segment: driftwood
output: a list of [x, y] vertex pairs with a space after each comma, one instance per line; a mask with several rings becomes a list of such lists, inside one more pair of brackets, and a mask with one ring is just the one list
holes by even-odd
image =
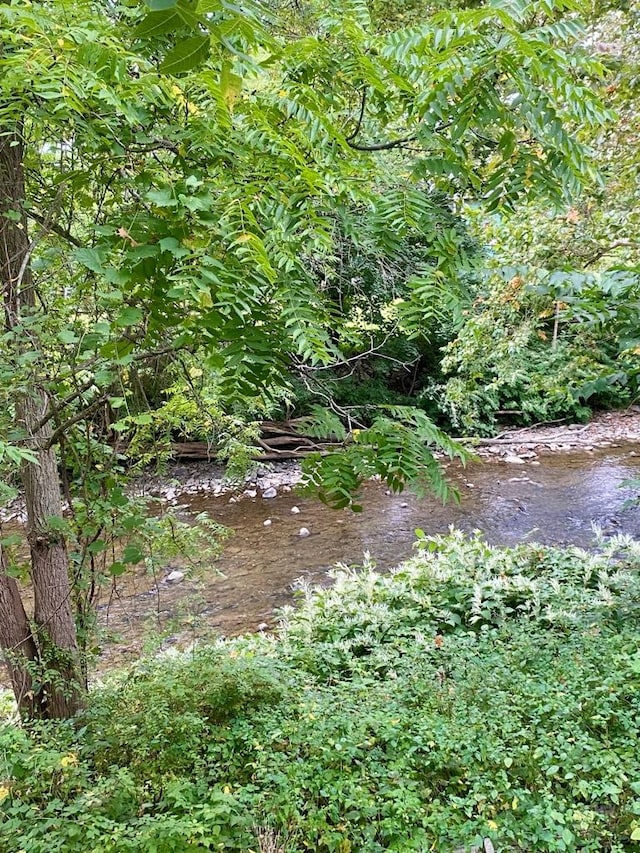
[[[296, 421], [277, 422], [265, 421], [260, 424], [260, 434], [253, 458], [257, 461], [270, 461], [302, 459], [310, 453], [319, 453], [324, 456], [341, 446], [339, 443], [310, 438], [296, 431]], [[182, 459], [211, 461], [216, 458], [217, 449], [214, 443], [190, 441], [191, 442], [173, 442], [172, 447], [173, 458]]]
[[569, 433], [565, 438], [545, 438], [541, 437], [534, 440], [520, 440], [516, 438], [510, 439], [458, 439], [467, 443], [474, 442], [478, 447], [494, 445], [503, 446], [538, 446], [567, 445], [576, 446], [593, 444], [593, 440], [572, 440]]

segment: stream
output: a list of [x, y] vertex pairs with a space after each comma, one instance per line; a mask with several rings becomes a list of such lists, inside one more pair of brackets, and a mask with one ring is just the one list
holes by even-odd
[[[622, 444], [601, 450], [548, 455], [522, 465], [502, 462], [474, 463], [463, 469], [457, 462], [447, 465], [447, 476], [460, 492], [460, 502], [442, 505], [436, 498], [389, 494], [380, 482], [367, 483], [363, 490], [363, 512], [335, 511], [291, 491], [282, 491], [273, 499], [243, 497], [236, 502], [227, 495], [216, 497], [205, 494], [178, 495], [178, 504], [187, 513], [207, 512], [216, 521], [234, 530], [214, 568], [172, 584], [165, 581], [173, 565], [158, 584], [141, 575], [102, 607], [102, 623], [116, 642], [112, 652], [107, 645], [106, 658], [116, 653], [119, 659], [139, 656], [143, 636], [164, 634], [163, 645], [222, 634], [229, 636], [274, 625], [274, 610], [293, 600], [293, 589], [300, 578], [312, 583], [323, 583], [327, 570], [338, 562], [358, 565], [368, 551], [380, 569], [389, 568], [412, 555], [416, 527], [428, 533], [445, 533], [451, 525], [466, 531], [481, 530], [490, 543], [509, 546], [524, 541], [589, 547], [593, 542], [592, 524], [598, 524], [607, 534], [626, 533], [640, 538], [640, 507], [623, 505], [635, 492], [620, 487], [621, 480], [640, 477], [640, 447], [636, 444]], [[302, 527], [310, 531], [307, 537], [299, 536]]]

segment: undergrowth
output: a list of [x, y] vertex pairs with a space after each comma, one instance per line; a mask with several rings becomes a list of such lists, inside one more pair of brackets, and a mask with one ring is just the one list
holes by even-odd
[[638, 546], [620, 538], [596, 554], [531, 545], [501, 550], [454, 532], [450, 537], [419, 537], [417, 556], [386, 576], [367, 565], [359, 571], [337, 568], [331, 589], [303, 592], [298, 608], [286, 611], [278, 637], [249, 637], [142, 663], [93, 691], [90, 708], [76, 724], [47, 724], [26, 731], [8, 724], [0, 729], [0, 850], [7, 853], [121, 853], [178, 853], [182, 851], [369, 853], [380, 851], [453, 851], [478, 849], [487, 838], [499, 851], [632, 851], [640, 839], [640, 679]]

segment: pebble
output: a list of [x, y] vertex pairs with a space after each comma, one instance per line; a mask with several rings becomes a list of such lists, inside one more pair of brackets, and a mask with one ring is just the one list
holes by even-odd
[[275, 487], [271, 487], [262, 492], [262, 499], [271, 499], [277, 497], [277, 490]]
[[406, 508], [408, 507], [408, 503], [406, 502], [402, 502], [400, 505], [401, 508]]
[[301, 527], [298, 535], [303, 538], [305, 538], [311, 535], [311, 533], [309, 529], [305, 527]]
[[272, 521], [271, 519], [267, 519], [263, 522], [263, 526], [268, 527], [272, 525]]
[[257, 495], [257, 490], [253, 489], [246, 489], [243, 493], [244, 496], [250, 498], [255, 498]]
[[293, 506], [291, 509], [291, 513], [294, 514], [300, 514], [301, 510], [297, 506]]
[[177, 570], [173, 570], [166, 576], [165, 580], [167, 583], [174, 584], [182, 582], [184, 579], [184, 572]]
[[525, 464], [525, 460], [518, 456], [514, 455], [507, 455], [504, 459], [504, 463], [515, 464]]

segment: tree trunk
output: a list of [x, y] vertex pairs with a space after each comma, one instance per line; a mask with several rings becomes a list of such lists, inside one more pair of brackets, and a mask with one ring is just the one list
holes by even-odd
[[[36, 368], [25, 383], [25, 389], [16, 402], [16, 422], [25, 436], [25, 444], [36, 456], [38, 462], [24, 462], [21, 471], [27, 511], [27, 533], [31, 555], [31, 575], [34, 591], [33, 639], [25, 646], [24, 624], [25, 614], [17, 588], [11, 586], [5, 571], [0, 582], [4, 604], [12, 614], [9, 621], [22, 637], [21, 642], [27, 657], [36, 652], [39, 677], [32, 679], [33, 703], [27, 712], [50, 718], [69, 717], [79, 709], [82, 696], [78, 649], [72, 609], [68, 559], [64, 537], [51, 521], [62, 517], [62, 504], [59, 477], [54, 450], [49, 445], [52, 431], [50, 422], [42, 423], [49, 410], [48, 396], [37, 379]], [[24, 210], [25, 193], [22, 127], [0, 128], [0, 278], [7, 331], [17, 333], [12, 345], [14, 356], [24, 349], [17, 326], [22, 316], [36, 311], [30, 264], [31, 247]], [[19, 666], [12, 683], [20, 690], [15, 697], [21, 702], [22, 685], [29, 676], [27, 669]], [[5, 650], [13, 649], [19, 636], [5, 638], [1, 632], [0, 640]], [[37, 341], [30, 339], [29, 346], [37, 345]]]
[[42, 716], [41, 709], [33, 689], [31, 669], [38, 659], [38, 653], [16, 581], [8, 574], [6, 556], [0, 545], [0, 646], [3, 650], [13, 689], [21, 716], [30, 718]]

